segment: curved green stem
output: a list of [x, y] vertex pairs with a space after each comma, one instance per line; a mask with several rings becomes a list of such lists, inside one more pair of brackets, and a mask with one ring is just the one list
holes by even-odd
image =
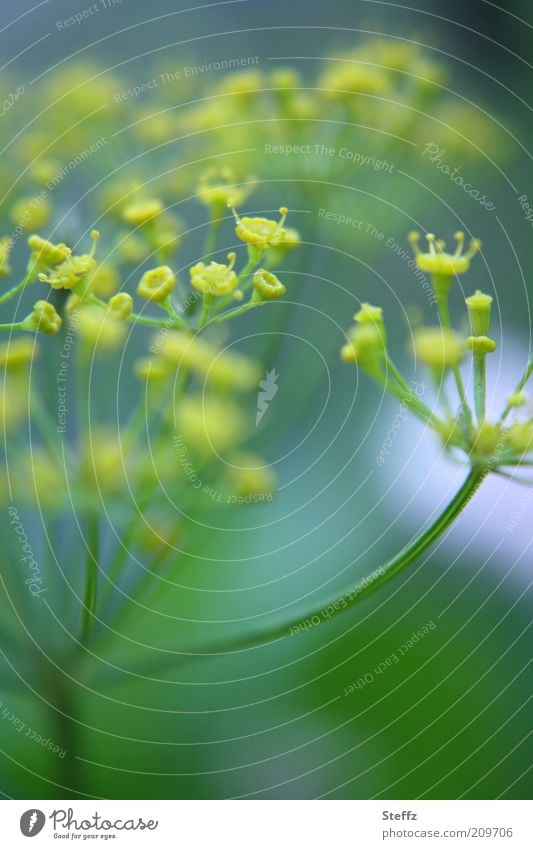
[[[528, 381], [530, 377], [533, 372], [533, 358], [530, 359], [522, 376], [520, 380], [515, 389], [513, 394], [519, 394], [523, 389]], [[501, 418], [501, 423], [505, 420], [513, 407], [512, 403], [508, 403], [503, 412]]]
[[461, 487], [438, 518], [424, 531], [417, 536], [394, 557], [346, 592], [337, 594], [334, 598], [321, 603], [320, 607], [305, 611], [287, 621], [262, 629], [258, 629], [250, 634], [230, 641], [217, 643], [217, 650], [225, 651], [267, 643], [296, 633], [299, 625], [305, 630], [304, 623], [316, 617], [323, 621], [322, 613], [326, 607], [335, 606], [333, 616], [338, 614], [363, 601], [394, 578], [425, 552], [450, 526], [465, 508], [489, 472], [486, 466], [473, 466]]

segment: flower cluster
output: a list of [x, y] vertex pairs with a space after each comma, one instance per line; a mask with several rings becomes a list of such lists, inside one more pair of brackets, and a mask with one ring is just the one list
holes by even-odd
[[[434, 385], [438, 403], [430, 408], [411, 390], [406, 379], [395, 365], [389, 351], [382, 309], [364, 303], [354, 317], [355, 325], [349, 330], [341, 354], [344, 361], [355, 363], [387, 391], [407, 405], [417, 417], [436, 432], [448, 451], [462, 451], [472, 465], [484, 467], [490, 470], [518, 466], [526, 461], [533, 450], [533, 418], [527, 411], [528, 404], [524, 388], [533, 370], [533, 362], [529, 362], [498, 420], [486, 420], [486, 358], [496, 350], [497, 344], [490, 334], [492, 296], [477, 290], [465, 299], [471, 335], [465, 336], [452, 328], [448, 308], [448, 294], [456, 276], [468, 272], [473, 255], [482, 249], [480, 241], [473, 238], [468, 251], [464, 251], [464, 233], [455, 233], [456, 250], [447, 254], [445, 243], [428, 234], [428, 251], [420, 251], [418, 233], [410, 233], [409, 240], [414, 247], [417, 266], [430, 275], [439, 311], [440, 325], [415, 327], [412, 336], [412, 354], [416, 363], [426, 368]], [[460, 366], [467, 358], [471, 358], [473, 379], [473, 405], [469, 400]], [[449, 383], [454, 383], [457, 399], [454, 405], [449, 396]], [[515, 413], [513, 423], [507, 423], [511, 410]]]

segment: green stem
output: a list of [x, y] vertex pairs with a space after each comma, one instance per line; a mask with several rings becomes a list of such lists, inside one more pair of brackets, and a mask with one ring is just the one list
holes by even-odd
[[254, 308], [264, 305], [265, 302], [257, 301], [250, 301], [245, 304], [232, 310], [229, 310], [223, 313], [219, 316], [212, 319], [210, 323], [211, 325], [223, 322], [234, 318], [245, 313]]
[[[452, 369], [453, 374], [461, 404], [462, 409], [467, 427], [472, 426], [472, 414], [468, 402], [459, 366], [455, 365]], [[443, 327], [446, 330], [451, 330], [451, 325], [447, 301], [447, 295], [440, 295], [438, 289], [436, 289], [438, 307]]]
[[411, 388], [406, 383], [405, 387], [399, 386], [387, 378], [387, 375], [378, 370], [370, 374], [384, 389], [394, 395], [401, 403], [405, 403], [424, 423], [430, 425], [437, 430], [441, 430], [445, 424], [421, 401], [415, 396]]
[[372, 594], [387, 584], [419, 557], [439, 539], [466, 507], [489, 472], [486, 466], [473, 466], [462, 486], [437, 519], [424, 531], [417, 536], [394, 557], [381, 567], [344, 593], [337, 593], [334, 598], [322, 603], [311, 611], [307, 610], [287, 621], [253, 632], [242, 637], [230, 640], [226, 643], [217, 642], [217, 650], [223, 652], [243, 647], [263, 644], [291, 635], [291, 630], [307, 620], [317, 617], [322, 621], [321, 613], [327, 606], [335, 606], [334, 616], [365, 600]]
[[[515, 389], [513, 394], [519, 394], [523, 389], [528, 381], [530, 377], [533, 372], [533, 358], [530, 359], [522, 376], [520, 380]], [[501, 422], [503, 422], [509, 414], [513, 408], [512, 404], [508, 403], [503, 412], [501, 418]]]
[[478, 425], [481, 425], [485, 419], [486, 382], [486, 354], [474, 354], [474, 395], [475, 409]]
[[17, 329], [23, 329], [23, 322], [17, 322], [15, 323], [8, 323], [0, 324], [0, 330], [4, 330], [9, 331]]
[[88, 643], [93, 623], [96, 604], [98, 572], [99, 538], [99, 521], [98, 516], [95, 512], [88, 517], [87, 526], [87, 534], [85, 542], [87, 547], [86, 574], [85, 590], [83, 603], [82, 622], [80, 641], [85, 647]]

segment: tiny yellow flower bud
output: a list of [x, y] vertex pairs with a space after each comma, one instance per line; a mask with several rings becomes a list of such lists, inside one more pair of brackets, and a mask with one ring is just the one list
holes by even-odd
[[521, 455], [529, 451], [533, 448], [533, 425], [530, 423], [516, 423], [509, 428], [508, 435], [509, 443], [511, 447], [516, 453]]
[[122, 212], [122, 219], [127, 223], [133, 226], [142, 226], [150, 222], [162, 214], [164, 208], [161, 201], [155, 199], [139, 202], [135, 202], [126, 206]]
[[287, 207], [280, 208], [281, 221], [277, 222], [265, 218], [257, 217], [240, 217], [235, 209], [235, 205], [232, 200], [229, 205], [233, 212], [237, 225], [235, 229], [236, 235], [244, 242], [265, 252], [270, 247], [276, 247], [283, 243], [285, 236], [284, 224], [288, 213]]
[[45, 300], [39, 300], [34, 305], [32, 313], [23, 321], [23, 329], [31, 332], [36, 331], [51, 335], [58, 333], [62, 324], [62, 320], [52, 304]]
[[275, 275], [263, 269], [259, 269], [253, 276], [254, 295], [252, 299], [262, 301], [275, 299], [283, 296], [287, 289]]
[[491, 296], [484, 294], [478, 289], [475, 294], [466, 298], [466, 302], [473, 332], [473, 335], [482, 337], [488, 335], [490, 326], [491, 306], [493, 299]]
[[65, 261], [71, 254], [71, 249], [62, 243], [58, 244], [54, 244], [49, 241], [44, 239], [34, 233], [28, 240], [28, 245], [32, 253], [32, 257], [34, 261], [45, 266], [53, 266]]
[[383, 323], [383, 312], [382, 308], [374, 306], [368, 303], [361, 303], [361, 306], [359, 310], [353, 317], [358, 324], [371, 323], [377, 324], [381, 326]]
[[442, 329], [438, 327], [423, 327], [415, 330], [413, 353], [422, 363], [432, 369], [440, 370], [457, 366], [463, 360], [465, 351], [464, 344], [461, 338], [451, 330]]
[[202, 261], [190, 268], [190, 275], [191, 285], [196, 289], [205, 295], [220, 296], [229, 294], [237, 288], [238, 284], [238, 278], [233, 269], [236, 259], [236, 255], [232, 253], [228, 255], [229, 265], [225, 265], [213, 262], [206, 266]]
[[513, 408], [519, 408], [527, 405], [529, 399], [526, 393], [522, 391], [514, 393], [508, 397], [508, 402], [509, 406]]
[[126, 293], [118, 293], [111, 298], [108, 303], [109, 308], [114, 317], [118, 319], [125, 319], [133, 312], [133, 300], [130, 294]]
[[137, 293], [144, 299], [156, 302], [164, 301], [173, 291], [176, 281], [175, 276], [171, 268], [167, 266], [161, 266], [145, 273], [142, 277], [137, 288]]
[[12, 246], [12, 243], [10, 237], [3, 237], [0, 241], [0, 277], [9, 275], [12, 272], [9, 264], [9, 258]]
[[348, 342], [341, 348], [341, 357], [344, 362], [354, 362], [363, 369], [371, 373], [381, 366], [386, 352], [386, 340], [382, 329], [372, 322], [367, 322], [354, 326], [348, 333]]
[[495, 341], [486, 336], [472, 336], [467, 338], [465, 344], [467, 349], [471, 350], [476, 355], [484, 355], [495, 351], [497, 346]]

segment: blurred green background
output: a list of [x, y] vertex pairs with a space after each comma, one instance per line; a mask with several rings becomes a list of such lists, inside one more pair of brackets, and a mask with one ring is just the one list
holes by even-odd
[[[340, 181], [312, 161], [305, 179], [293, 172], [292, 162], [256, 151], [251, 164], [259, 183], [251, 208], [271, 211], [286, 203], [305, 243], [305, 257], [292, 256], [286, 267], [287, 300], [241, 321], [233, 330], [241, 349], [261, 357], [265, 369], [277, 369], [279, 389], [255, 442], [279, 475], [281, 490], [273, 503], [234, 511], [209, 509], [188, 536], [188, 556], [173, 564], [142, 599], [114, 597], [108, 609], [112, 629], [100, 626], [90, 657], [66, 671], [58, 659], [76, 618], [77, 602], [64, 578], [50, 570], [50, 609], [21, 607], [4, 593], [3, 607], [25, 649], [7, 641], [2, 647], [1, 791], [6, 798], [46, 798], [528, 798], [531, 793], [531, 506], [513, 534], [505, 528], [529, 490], [500, 479], [488, 482], [456, 526], [428, 557], [361, 606], [304, 633], [264, 646], [216, 654], [226, 638], [294, 618], [345, 591], [396, 551], [442, 507], [461, 477], [417, 423], [405, 422], [383, 467], [375, 462], [398, 408], [337, 356], [343, 333], [361, 299], [380, 303], [386, 311], [391, 346], [408, 369], [408, 321], [415, 306], [434, 321], [428, 301], [403, 257], [385, 244], [389, 238], [405, 248], [405, 234], [414, 227], [449, 237], [458, 227], [483, 240], [484, 249], [464, 284], [469, 293], [479, 286], [496, 294], [495, 330], [500, 352], [491, 374], [493, 402], [505, 398], [527, 358], [530, 345], [529, 269], [532, 231], [517, 198], [532, 191], [529, 145], [531, 70], [524, 58], [531, 48], [531, 9], [528, 3], [425, 2], [413, 11], [397, 4], [353, 0], [221, 3], [188, 12], [189, 3], [125, 1], [62, 33], [54, 23], [77, 11], [71, 2], [4, 2], [7, 18], [22, 17], [3, 34], [13, 79], [26, 83], [61, 62], [64, 69], [81, 57], [119, 71], [132, 86], [149, 77], [154, 63], [169, 69], [235, 55], [259, 55], [264, 63], [294, 66], [309, 80], [320, 60], [356, 46], [371, 35], [413, 40], [448, 68], [451, 100], [481, 106], [490, 118], [482, 149], [474, 157], [468, 145], [447, 147], [446, 159], [495, 204], [489, 211], [455, 185], [419, 151], [434, 140], [429, 126], [415, 140], [419, 153], [407, 156], [400, 144], [389, 149], [392, 173], [357, 166]], [[64, 186], [65, 232], [91, 229], [82, 205], [71, 212], [82, 176]], [[384, 148], [373, 127], [358, 128], [348, 138], [350, 147], [370, 156]], [[69, 754], [61, 759], [15, 729], [11, 713], [42, 736], [65, 745]], [[76, 588], [81, 581], [81, 546], [71, 552], [65, 543], [58, 551], [64, 573]], [[141, 152], [127, 136], [106, 150], [110, 169]], [[374, 671], [429, 622], [437, 626], [381, 675]], [[359, 231], [319, 217], [322, 208], [363, 221]], [[17, 554], [3, 527], [3, 570], [8, 573]], [[28, 518], [37, 551], [48, 519]], [[201, 225], [201, 211], [187, 202], [183, 212], [189, 226]], [[347, 696], [344, 689], [367, 675], [367, 684]], [[122, 589], [131, 589], [139, 567], [133, 564]], [[452, 309], [460, 317], [463, 293], [457, 287]], [[288, 144], [289, 130], [279, 123], [279, 144]], [[199, 251], [202, 238], [191, 235], [190, 256]], [[158, 169], [158, 154], [151, 154], [149, 168]], [[470, 123], [459, 124], [468, 142]], [[65, 534], [74, 517], [61, 519]]]

